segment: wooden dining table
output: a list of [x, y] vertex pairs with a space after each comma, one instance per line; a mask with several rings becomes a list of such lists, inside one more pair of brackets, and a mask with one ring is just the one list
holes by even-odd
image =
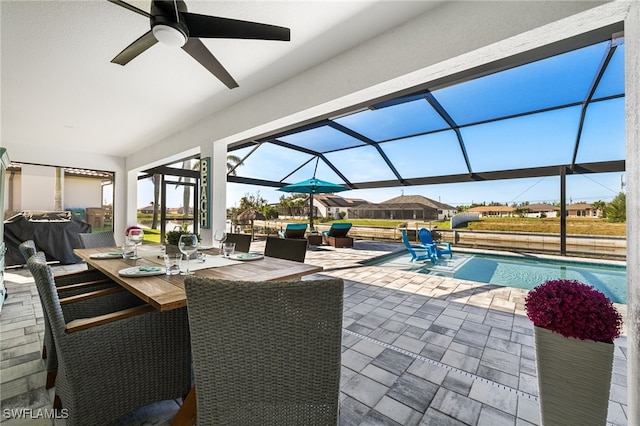
[[[119, 275], [119, 271], [128, 268], [140, 266], [159, 267], [165, 268], [159, 245], [156, 251], [147, 251], [152, 254], [145, 256], [143, 250], [139, 250], [139, 259], [124, 259], [120, 257], [98, 259], [91, 257], [100, 253], [115, 253], [122, 250], [117, 247], [110, 247], [77, 249], [73, 252], [88, 264], [100, 271], [129, 291], [159, 311], [166, 311], [187, 306], [186, 295], [184, 285], [184, 275], [168, 275], [164, 274], [132, 277]], [[322, 271], [323, 267], [277, 258], [265, 256], [257, 260], [244, 261], [228, 265], [195, 270], [194, 276], [245, 281], [279, 281], [299, 278], [303, 276]], [[194, 425], [196, 421], [197, 406], [196, 408], [195, 386], [186, 396], [181, 407], [172, 422], [172, 426], [181, 426]], [[216, 249], [200, 250], [208, 256], [220, 256], [220, 251]]]
[[[140, 255], [138, 259], [109, 258], [101, 259], [92, 258], [92, 256], [101, 253], [114, 253], [120, 251], [120, 248], [114, 247], [75, 249], [74, 253], [87, 263], [104, 274], [147, 303], [160, 311], [166, 311], [187, 306], [187, 301], [184, 286], [184, 275], [167, 275], [163, 273], [158, 275], [129, 277], [120, 275], [119, 271], [127, 268], [139, 266], [158, 267], [164, 268], [164, 260], [160, 254], [160, 246], [154, 251], [147, 251], [154, 254], [145, 257], [143, 250], [139, 250]], [[322, 271], [323, 267], [266, 256], [258, 260], [242, 261], [228, 265], [195, 270], [194, 275], [200, 277], [245, 281], [279, 281], [299, 278], [303, 276]], [[219, 249], [210, 249], [199, 251], [209, 256], [220, 256]], [[195, 260], [191, 260], [191, 265], [196, 266]]]

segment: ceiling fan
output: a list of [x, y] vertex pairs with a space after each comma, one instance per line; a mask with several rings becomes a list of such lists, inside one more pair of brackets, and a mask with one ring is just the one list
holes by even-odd
[[253, 22], [189, 13], [185, 2], [181, 0], [152, 0], [150, 14], [121, 0], [107, 0], [112, 3], [149, 18], [151, 29], [132, 43], [116, 56], [111, 62], [116, 64], [125, 65], [159, 41], [169, 46], [180, 47], [214, 75], [230, 89], [238, 87], [237, 83], [222, 65], [211, 53], [198, 38], [230, 38], [290, 41], [290, 32], [289, 28]]

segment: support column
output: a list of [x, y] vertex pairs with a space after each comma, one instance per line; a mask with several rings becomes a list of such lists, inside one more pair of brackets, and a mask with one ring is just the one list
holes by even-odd
[[226, 198], [227, 176], [226, 160], [227, 156], [227, 148], [225, 143], [220, 143], [214, 142], [212, 147], [210, 179], [211, 193], [211, 201], [210, 205], [211, 215], [211, 228], [208, 233], [211, 239], [215, 229], [226, 229]]
[[567, 225], [566, 195], [566, 167], [561, 165], [560, 172], [560, 237], [560, 253], [562, 256], [566, 256], [566, 247]]
[[627, 239], [627, 314], [626, 322], [628, 351], [627, 356], [627, 383], [628, 425], [633, 426], [640, 426], [640, 279], [640, 95], [640, 28], [640, 3], [631, 1], [625, 21], [625, 86], [626, 165]]
[[127, 227], [132, 226], [137, 224], [137, 200], [138, 178], [137, 180], [138, 172], [136, 171], [126, 171], [126, 191], [124, 196], [126, 213], [124, 216], [124, 221], [118, 223], [114, 228], [114, 235], [118, 244], [124, 243], [124, 233]]

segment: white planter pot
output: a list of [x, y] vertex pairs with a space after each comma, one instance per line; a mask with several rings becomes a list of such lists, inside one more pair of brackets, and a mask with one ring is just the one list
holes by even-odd
[[541, 420], [543, 426], [570, 426], [605, 425], [606, 421], [613, 363], [614, 344], [569, 338], [542, 328], [534, 326], [534, 330]]

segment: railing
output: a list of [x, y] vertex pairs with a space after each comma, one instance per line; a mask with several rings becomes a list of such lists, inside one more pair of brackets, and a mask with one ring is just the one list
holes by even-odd
[[[497, 249], [513, 251], [560, 254], [560, 234], [493, 231], [439, 230], [443, 241], [451, 242], [454, 246], [487, 249]], [[589, 235], [568, 235], [566, 239], [567, 256], [578, 256], [604, 258], [622, 260], [626, 259], [627, 246], [626, 237]]]
[[480, 221], [480, 212], [462, 212], [451, 217], [450, 222], [450, 229], [454, 229], [460, 224], [469, 222], [474, 221]]
[[[476, 231], [436, 228], [442, 242], [451, 242], [455, 252], [455, 246], [460, 247], [555, 254], [560, 254], [560, 234], [495, 231]], [[572, 256], [592, 257], [625, 260], [627, 248], [626, 237], [582, 235], [567, 235], [567, 255]], [[422, 227], [430, 228], [428, 224], [416, 223], [410, 228], [353, 226], [349, 231], [349, 236], [356, 239], [401, 242], [401, 231], [405, 229], [410, 241], [417, 241], [417, 230]], [[277, 226], [270, 222], [268, 228], [256, 225], [254, 230], [256, 234], [267, 235], [277, 233]], [[329, 229], [330, 224], [315, 224], [316, 229], [321, 232]]]

